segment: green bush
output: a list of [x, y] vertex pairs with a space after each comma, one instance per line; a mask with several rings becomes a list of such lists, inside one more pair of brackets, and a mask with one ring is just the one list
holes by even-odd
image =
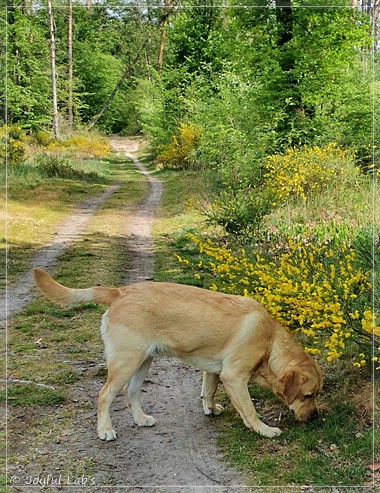
[[215, 225], [222, 226], [226, 232], [240, 236], [247, 236], [251, 235], [258, 229], [261, 224], [263, 217], [269, 213], [271, 209], [272, 195], [267, 192], [267, 190], [251, 189], [234, 190], [229, 188], [220, 193], [218, 197], [212, 202], [208, 208], [203, 209], [209, 223]]
[[46, 153], [40, 153], [36, 158], [37, 165], [36, 168], [41, 175], [50, 178], [73, 178], [76, 174], [76, 170], [72, 167], [67, 159], [59, 156]]
[[164, 68], [162, 72], [158, 73], [152, 70], [150, 74], [149, 80], [143, 79], [138, 80], [133, 95], [135, 102], [135, 109], [137, 117], [143, 133], [149, 142], [152, 150], [155, 155], [159, 154], [163, 146], [169, 145], [173, 136], [177, 130], [180, 122], [189, 114], [184, 95], [192, 77], [183, 67], [166, 69]]
[[87, 166], [81, 165], [74, 159], [73, 161], [61, 155], [54, 153], [43, 152], [35, 156], [33, 160], [34, 169], [37, 171], [40, 176], [48, 178], [68, 179], [75, 180], [94, 181], [98, 182], [104, 180], [97, 170], [92, 171], [92, 168]]

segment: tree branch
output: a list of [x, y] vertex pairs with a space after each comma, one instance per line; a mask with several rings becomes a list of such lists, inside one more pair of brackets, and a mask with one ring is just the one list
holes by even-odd
[[[126, 68], [105, 103], [100, 111], [93, 119], [90, 123], [87, 129], [89, 131], [92, 129], [104, 113], [108, 110], [118, 90], [124, 81], [130, 73], [135, 63], [138, 59], [140, 55], [139, 51], [133, 59], [130, 64]], [[146, 40], [141, 48], [144, 49], [148, 42], [148, 40]]]

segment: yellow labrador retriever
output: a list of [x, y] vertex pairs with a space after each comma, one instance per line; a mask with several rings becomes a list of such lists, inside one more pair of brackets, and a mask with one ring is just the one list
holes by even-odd
[[109, 306], [102, 319], [101, 330], [108, 367], [108, 380], [100, 392], [98, 404], [98, 437], [104, 440], [114, 440], [116, 436], [110, 417], [110, 407], [116, 395], [123, 387], [136, 424], [140, 426], [151, 426], [155, 424], [155, 418], [145, 414], [140, 404], [139, 397], [142, 385], [153, 358], [174, 357], [203, 370], [202, 398], [205, 415], [219, 415], [224, 409], [215, 403], [214, 396], [220, 378], [232, 402], [247, 427], [266, 437], [273, 437], [281, 433], [280, 429], [267, 426], [258, 417], [247, 388], [249, 380], [269, 389], [288, 405], [297, 420], [305, 422], [318, 412], [317, 397], [322, 385], [321, 371], [316, 362], [304, 352], [293, 336], [271, 317], [262, 305], [250, 298], [219, 293], [195, 287], [168, 283], [145, 282], [119, 288], [93, 287], [86, 289], [71, 289], [58, 284], [42, 269], [36, 268], [33, 273], [38, 290], [49, 298], [64, 305], [92, 302], [104, 304]]

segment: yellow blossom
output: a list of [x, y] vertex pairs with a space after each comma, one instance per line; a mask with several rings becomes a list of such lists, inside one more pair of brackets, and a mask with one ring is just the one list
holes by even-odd
[[[355, 341], [358, 332], [380, 335], [380, 328], [376, 325], [374, 315], [369, 308], [358, 303], [358, 295], [369, 289], [367, 274], [354, 265], [355, 256], [354, 251], [347, 245], [341, 244], [335, 256], [331, 248], [311, 242], [299, 242], [289, 239], [285, 252], [269, 262], [259, 254], [250, 257], [244, 248], [235, 253], [231, 250], [214, 244], [209, 240], [202, 240], [192, 235], [191, 239], [198, 248], [200, 257], [194, 265], [179, 256], [176, 257], [181, 263], [194, 269], [195, 278], [200, 279], [198, 269], [202, 269], [202, 277], [210, 275], [211, 282], [210, 289], [252, 297], [264, 305], [272, 316], [290, 331], [297, 332], [314, 345], [311, 349], [306, 343], [308, 353], [324, 355], [329, 362], [339, 358], [346, 350], [346, 344]], [[357, 367], [362, 367], [369, 357], [360, 355], [353, 363]]]

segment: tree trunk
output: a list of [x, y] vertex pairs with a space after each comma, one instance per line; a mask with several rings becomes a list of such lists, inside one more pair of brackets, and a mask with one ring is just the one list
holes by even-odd
[[294, 57], [292, 53], [285, 45], [291, 41], [293, 37], [293, 17], [291, 0], [276, 0], [277, 37], [277, 44], [281, 51], [280, 61], [281, 67], [284, 71], [288, 71], [294, 68]]
[[86, 0], [86, 9], [87, 13], [90, 12], [91, 4], [91, 0]]
[[160, 71], [162, 70], [164, 53], [166, 39], [167, 29], [169, 18], [170, 12], [171, 0], [165, 0], [165, 12], [162, 18], [160, 30], [161, 30], [161, 35], [159, 48], [159, 52], [157, 64], [157, 70]]
[[377, 25], [379, 9], [380, 2], [379, 0], [375, 0], [373, 5], [372, 12], [372, 20], [371, 18], [372, 25], [371, 32], [373, 39], [373, 45], [376, 50], [376, 37]]
[[72, 47], [72, 23], [73, 19], [72, 6], [72, 0], [68, 0], [68, 123], [69, 131], [72, 131], [73, 127], [73, 70]]
[[57, 101], [56, 78], [55, 53], [55, 47], [54, 26], [52, 8], [51, 0], [47, 0], [49, 23], [50, 47], [51, 76], [52, 100], [53, 131], [55, 138], [59, 138], [59, 131], [58, 112]]

